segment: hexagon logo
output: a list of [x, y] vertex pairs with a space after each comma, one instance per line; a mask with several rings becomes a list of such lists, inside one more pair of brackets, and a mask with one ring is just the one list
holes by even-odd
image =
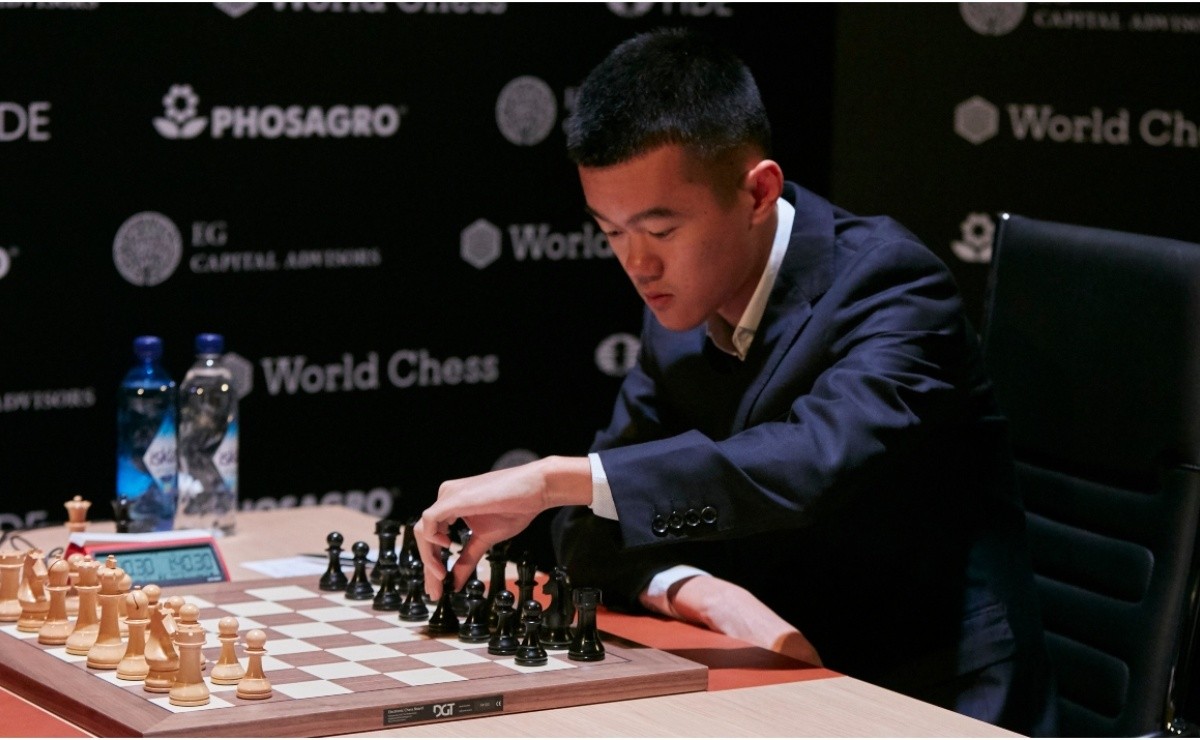
[[482, 269], [493, 263], [500, 257], [502, 249], [502, 234], [498, 227], [486, 220], [481, 218], [464, 228], [460, 237], [460, 254], [462, 259], [478, 269]]
[[956, 106], [954, 114], [954, 129], [957, 134], [969, 142], [978, 145], [996, 136], [999, 130], [999, 108], [980, 96], [974, 96]]

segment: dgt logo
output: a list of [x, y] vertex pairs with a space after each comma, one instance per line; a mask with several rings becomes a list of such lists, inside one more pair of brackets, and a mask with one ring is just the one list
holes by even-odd
[[48, 141], [51, 137], [48, 129], [50, 104], [46, 101], [38, 101], [24, 105], [12, 102], [0, 102], [0, 142], [11, 142], [24, 138], [36, 142]]
[[450, 703], [436, 704], [432, 705], [432, 709], [434, 717], [448, 717], [453, 716], [456, 702], [448, 702]]

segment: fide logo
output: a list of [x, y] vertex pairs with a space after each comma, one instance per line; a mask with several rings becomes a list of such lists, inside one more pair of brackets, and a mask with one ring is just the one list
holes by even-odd
[[464, 228], [460, 237], [460, 255], [464, 261], [480, 270], [485, 268], [494, 262], [501, 256], [502, 248], [502, 233], [498, 227], [486, 220], [481, 218]]
[[959, 2], [960, 14], [966, 24], [978, 34], [988, 36], [1000, 36], [1010, 33], [1020, 24], [1025, 14], [1026, 2]]
[[973, 144], [978, 145], [991, 139], [999, 133], [1000, 111], [994, 104], [979, 96], [973, 97], [957, 105], [954, 112], [954, 130], [960, 137]]
[[617, 333], [606, 338], [598, 345], [594, 355], [596, 366], [605, 374], [612, 377], [624, 377], [635, 366], [640, 348], [640, 342], [638, 338], [628, 333]]
[[988, 214], [972, 211], [960, 225], [962, 233], [961, 239], [951, 242], [951, 248], [954, 254], [961, 260], [968, 263], [988, 263], [992, 256], [995, 226]]
[[198, 97], [189, 84], [176, 84], [171, 86], [168, 92], [163, 98], [164, 116], [153, 119], [153, 125], [162, 136], [169, 139], [192, 139], [200, 134], [207, 123], [207, 118], [197, 116]]
[[533, 146], [543, 141], [549, 135], [557, 118], [557, 106], [554, 94], [549, 85], [537, 77], [523, 76], [514, 79], [504, 86], [498, 97], [495, 110], [496, 122], [503, 136], [512, 143], [521, 146]]
[[182, 240], [180, 232], [173, 222], [161, 213], [147, 211], [136, 214], [125, 221], [118, 230], [113, 243], [113, 260], [116, 268], [123, 278], [133, 285], [149, 287], [160, 284], [172, 275], [180, 263], [182, 255]]

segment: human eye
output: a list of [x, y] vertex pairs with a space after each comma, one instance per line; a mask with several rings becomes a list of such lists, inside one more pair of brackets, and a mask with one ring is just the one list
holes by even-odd
[[647, 233], [653, 238], [661, 240], [668, 238], [675, 230], [674, 226], [657, 230], [651, 230]]

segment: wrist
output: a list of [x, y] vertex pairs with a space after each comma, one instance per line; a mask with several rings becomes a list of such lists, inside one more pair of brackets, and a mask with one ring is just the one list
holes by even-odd
[[538, 461], [542, 478], [544, 508], [574, 505], [588, 506], [592, 503], [593, 494], [591, 466], [588, 457], [549, 456]]

